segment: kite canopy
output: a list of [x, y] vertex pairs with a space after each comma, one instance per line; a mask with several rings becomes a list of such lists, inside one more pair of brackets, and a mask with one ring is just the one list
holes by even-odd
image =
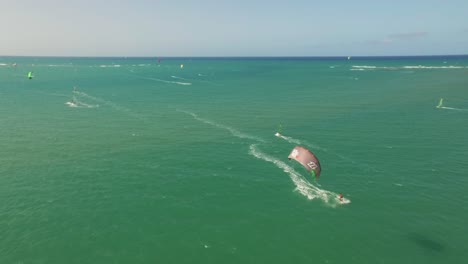
[[311, 174], [317, 178], [319, 177], [321, 172], [321, 168], [319, 160], [317, 158], [312, 152], [305, 148], [301, 146], [296, 146], [291, 152], [288, 157], [289, 159], [293, 159], [295, 160], [305, 167]]

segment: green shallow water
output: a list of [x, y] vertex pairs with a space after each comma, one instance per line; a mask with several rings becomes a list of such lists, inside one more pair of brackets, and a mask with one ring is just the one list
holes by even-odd
[[[0, 263], [347, 263], [459, 263], [466, 258], [468, 203], [463, 197], [468, 185], [466, 177], [468, 146], [468, 61], [467, 57], [431, 58], [276, 59], [163, 59], [159, 65], [155, 59], [133, 58], [0, 58]], [[309, 148], [320, 158], [322, 174], [317, 186], [300, 165], [286, 159], [296, 142]], [[337, 205], [334, 200], [339, 192], [352, 201], [349, 205]], [[290, 142], [273, 136], [280, 124]], [[446, 109], [434, 108], [441, 97], [445, 98]], [[68, 107], [73, 95], [81, 107]], [[28, 71], [34, 71], [34, 80], [26, 79]]]

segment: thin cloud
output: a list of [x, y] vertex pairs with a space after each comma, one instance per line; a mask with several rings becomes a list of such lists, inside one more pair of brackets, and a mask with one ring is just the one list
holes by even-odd
[[385, 39], [373, 40], [369, 41], [370, 44], [377, 45], [382, 45], [389, 44], [393, 43], [393, 40], [389, 38], [383, 38]]
[[403, 33], [391, 34], [387, 36], [391, 39], [413, 39], [427, 36], [428, 34], [427, 32], [421, 31], [419, 32], [413, 32]]
[[386, 36], [386, 37], [382, 39], [372, 40], [368, 41], [369, 44], [376, 45], [387, 45], [398, 41], [407, 40], [411, 40], [424, 37], [428, 35], [428, 32], [420, 31], [416, 32], [412, 32], [402, 33], [390, 34]]

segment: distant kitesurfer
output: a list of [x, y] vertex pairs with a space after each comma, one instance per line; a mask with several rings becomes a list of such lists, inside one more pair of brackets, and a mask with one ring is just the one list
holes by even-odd
[[443, 98], [441, 98], [438, 105], [437, 104], [436, 108], [442, 108], [443, 106]]
[[280, 137], [282, 137], [281, 133], [282, 131], [282, 127], [281, 123], [278, 127], [277, 132], [275, 135], [275, 136]]
[[32, 71], [28, 73], [28, 79], [32, 79], [34, 76], [33, 77], [33, 72]]
[[340, 202], [343, 202], [343, 194], [341, 193], [340, 192], [339, 197]]

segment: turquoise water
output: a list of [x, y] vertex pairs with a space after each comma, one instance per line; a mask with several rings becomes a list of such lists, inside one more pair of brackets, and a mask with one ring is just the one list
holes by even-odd
[[[145, 58], [24, 58], [2, 57], [0, 63], [0, 263], [413, 263], [460, 263], [467, 259], [468, 203], [466, 199], [468, 162], [468, 57], [378, 58], [288, 58], [230, 59], [176, 58], [160, 60]], [[322, 165], [321, 179], [316, 183], [300, 165], [286, 158], [295, 145], [305, 145], [318, 156]], [[338, 204], [336, 196], [342, 192], [350, 204]], [[444, 98], [444, 108], [436, 108], [440, 98]], [[35, 72], [32, 81], [26, 78], [28, 71]], [[283, 138], [274, 137], [280, 125]]]

